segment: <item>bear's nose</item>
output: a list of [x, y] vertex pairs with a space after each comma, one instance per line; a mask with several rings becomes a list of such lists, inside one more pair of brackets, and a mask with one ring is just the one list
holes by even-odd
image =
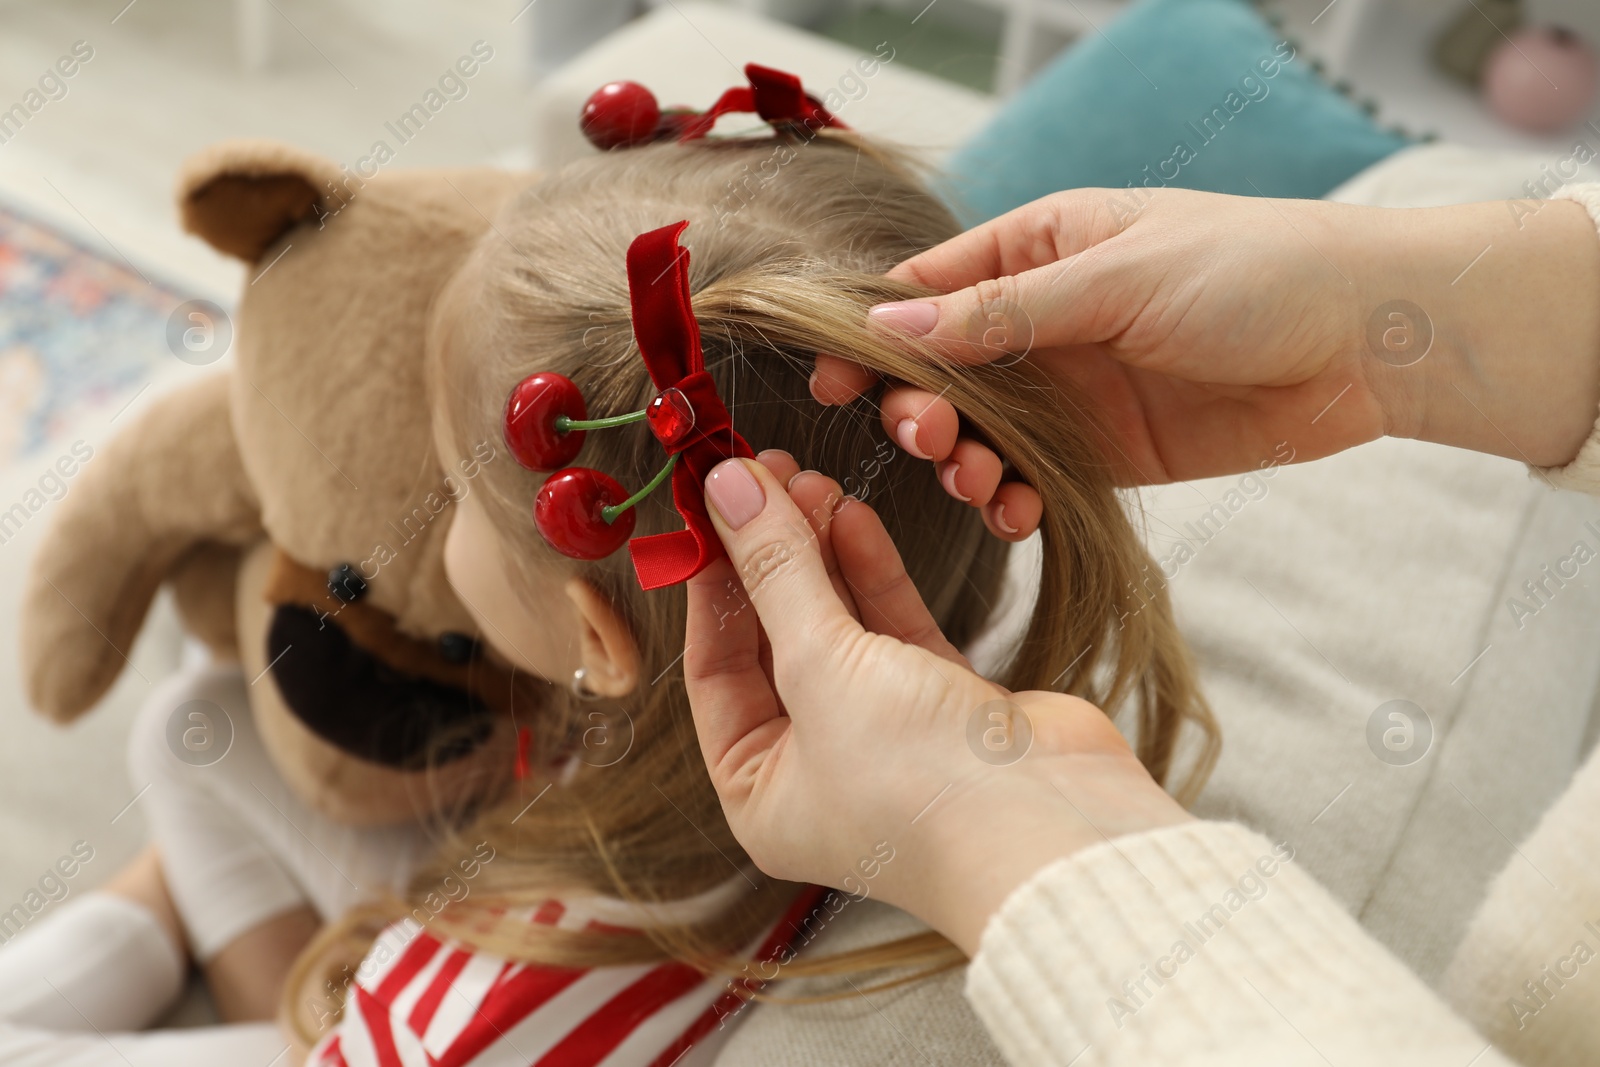
[[444, 661], [455, 664], [463, 664], [471, 660], [476, 650], [476, 640], [467, 634], [452, 631], [440, 634], [437, 640], [438, 650]]

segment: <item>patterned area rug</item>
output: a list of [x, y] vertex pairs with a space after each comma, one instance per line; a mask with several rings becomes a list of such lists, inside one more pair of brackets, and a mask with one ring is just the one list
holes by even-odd
[[0, 468], [36, 451], [76, 420], [97, 409], [109, 417], [146, 383], [160, 362], [173, 360], [166, 338], [168, 317], [184, 299], [120, 258], [109, 258], [44, 225], [0, 207]]
[[134, 795], [125, 770], [129, 723], [155, 683], [176, 667], [180, 653], [177, 620], [162, 600], [137, 647], [127, 650], [134, 664], [102, 704], [66, 731], [33, 714], [23, 690], [18, 660], [21, 603], [31, 551], [48, 536], [54, 509], [75, 483], [58, 473], [60, 463], [84, 458], [66, 442], [79, 434], [96, 449], [122, 426], [111, 420], [176, 361], [167, 344], [167, 320], [182, 301], [177, 292], [140, 274], [143, 264], [131, 265], [94, 233], [81, 243], [33, 217], [0, 204], [0, 736], [0, 912], [37, 890], [40, 875], [80, 838], [95, 849], [87, 884], [101, 883], [133, 855], [146, 839], [142, 812], [136, 804], [114, 823], [109, 821]]

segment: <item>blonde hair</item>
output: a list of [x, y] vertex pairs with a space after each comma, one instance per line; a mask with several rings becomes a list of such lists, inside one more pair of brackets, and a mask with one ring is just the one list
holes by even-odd
[[[1043, 498], [1042, 572], [1029, 624], [997, 680], [1013, 689], [1054, 689], [1081, 695], [1111, 713], [1130, 709], [1138, 754], [1157, 780], [1167, 781], [1183, 725], [1197, 726], [1202, 746], [1180, 800], [1196, 790], [1216, 755], [1216, 733], [1164, 593], [1116, 493], [1084, 405], [1026, 363], [962, 367], [927, 352], [910, 354], [864, 326], [868, 306], [924, 293], [882, 276], [892, 265], [956, 233], [953, 217], [899, 161], [850, 137], [828, 134], [806, 143], [782, 138], [651, 146], [590, 157], [549, 175], [508, 206], [439, 299], [429, 336], [429, 378], [446, 465], [499, 426], [511, 387], [533, 370], [558, 370], [578, 384], [593, 417], [643, 408], [655, 393], [631, 336], [624, 256], [635, 235], [687, 217], [692, 297], [709, 369], [741, 432], [755, 449], [780, 448], [858, 491], [879, 511], [931, 613], [958, 647], [988, 623], [1010, 546], [989, 535], [976, 510], [948, 497], [924, 463], [889, 454], [872, 400], [826, 409], [812, 401], [807, 384], [816, 352], [831, 352], [945, 396]], [[434, 918], [433, 931], [510, 958], [571, 967], [678, 958], [710, 971], [729, 969], [729, 953], [773, 922], [794, 891], [765, 881], [706, 922], [664, 924], [640, 938], [539, 926], [494, 912], [569, 894], [675, 901], [754, 873], [723, 818], [698, 750], [680, 673], [686, 598], [682, 587], [642, 593], [624, 551], [592, 564], [574, 564], [545, 546], [532, 524], [531, 504], [543, 478], [505, 459], [485, 464], [475, 490], [525, 586], [528, 574], [566, 565], [609, 598], [634, 628], [645, 682], [622, 706], [632, 733], [629, 756], [610, 767], [586, 767], [517, 815], [544, 782], [460, 821], [415, 889], [426, 893], [471, 842], [488, 841], [496, 851], [466, 900]], [[576, 464], [601, 469], [632, 489], [646, 483], [666, 459], [648, 429], [631, 426], [589, 433]], [[960, 955], [935, 934], [813, 963], [813, 972], [959, 963]], [[554, 684], [517, 717], [554, 745], [581, 733], [593, 708]], [[351, 951], [376, 930], [381, 907], [334, 925], [303, 956], [300, 979], [338, 944]], [[639, 505], [639, 534], [681, 527], [664, 488]]]

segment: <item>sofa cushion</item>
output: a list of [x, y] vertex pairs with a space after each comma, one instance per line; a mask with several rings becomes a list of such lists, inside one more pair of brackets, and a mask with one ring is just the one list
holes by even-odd
[[1138, 0], [1100, 33], [1086, 35], [1000, 108], [991, 119], [950, 161], [950, 193], [969, 224], [991, 218], [1052, 192], [1081, 187], [1170, 186], [1243, 195], [1314, 198], [1410, 142], [1403, 135], [1382, 129], [1354, 102], [1328, 85], [1310, 66], [1311, 62], [1242, 0]]

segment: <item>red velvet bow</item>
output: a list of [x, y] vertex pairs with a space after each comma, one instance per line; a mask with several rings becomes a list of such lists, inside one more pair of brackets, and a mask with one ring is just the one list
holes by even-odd
[[671, 478], [674, 505], [687, 526], [684, 530], [630, 539], [629, 548], [641, 588], [651, 590], [687, 581], [724, 552], [709, 517], [703, 495], [704, 482], [711, 469], [727, 458], [753, 458], [751, 447], [732, 427], [731, 417], [704, 365], [699, 329], [691, 307], [688, 271], [690, 254], [677, 243], [688, 222], [683, 221], [639, 235], [629, 247], [627, 262], [633, 331], [653, 383], [660, 391], [650, 407], [649, 424], [669, 455], [678, 456]]
[[813, 128], [849, 128], [828, 111], [814, 98], [806, 94], [798, 76], [750, 62], [743, 68], [751, 85], [727, 89], [709, 110], [686, 121], [680, 129], [678, 140], [683, 141], [705, 137], [723, 114], [753, 112], [773, 126], [804, 125]]

